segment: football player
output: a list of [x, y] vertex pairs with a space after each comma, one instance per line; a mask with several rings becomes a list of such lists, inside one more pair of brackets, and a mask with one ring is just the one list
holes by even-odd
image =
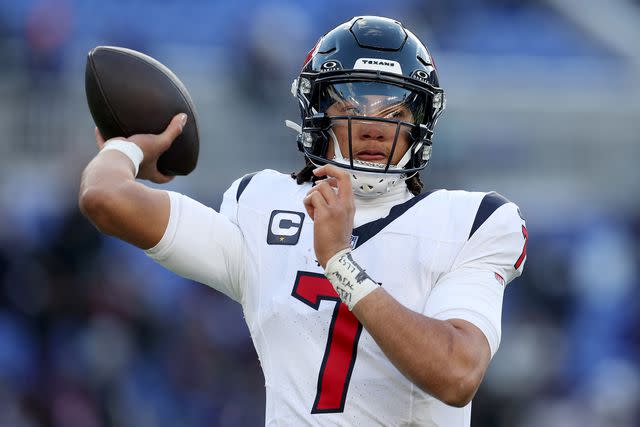
[[180, 132], [188, 117], [178, 114], [162, 135], [141, 135], [104, 142], [97, 132], [100, 151], [83, 172], [79, 207], [100, 230], [142, 247], [149, 256], [176, 273], [211, 286], [241, 304], [266, 378], [266, 425], [374, 425], [469, 426], [472, 401], [501, 337], [501, 310], [504, 287], [522, 272], [526, 254], [527, 230], [516, 205], [496, 193], [437, 190], [423, 193], [419, 173], [430, 160], [434, 127], [446, 104], [431, 54], [416, 36], [395, 20], [367, 15], [352, 19], [323, 36], [309, 54], [291, 88], [301, 109], [301, 123], [286, 122], [297, 131], [297, 145], [305, 155], [306, 166], [290, 176], [268, 169], [239, 178], [226, 192], [219, 213], [184, 195], [147, 187], [134, 178], [166, 182], [155, 166], [159, 156]]

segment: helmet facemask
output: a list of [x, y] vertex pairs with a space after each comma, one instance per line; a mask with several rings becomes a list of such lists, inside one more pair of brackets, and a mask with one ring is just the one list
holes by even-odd
[[415, 123], [421, 121], [425, 110], [425, 100], [423, 95], [403, 88], [379, 82], [346, 82], [320, 85], [318, 98], [315, 103], [318, 111], [328, 116], [330, 125], [329, 133], [331, 137], [329, 148], [332, 148], [333, 154], [327, 152], [326, 161], [343, 167], [348, 164], [350, 170], [378, 173], [402, 174], [406, 172], [404, 168], [410, 159], [410, 154], [421, 148], [422, 143], [412, 136]]
[[428, 126], [433, 95], [420, 88], [399, 85], [364, 76], [357, 80], [350, 76], [339, 75], [333, 78], [319, 78], [308, 89], [295, 87], [302, 108], [307, 112], [299, 137], [299, 147], [315, 165], [332, 164], [351, 170], [354, 192], [361, 196], [375, 196], [386, 193], [395, 185], [409, 178], [426, 166], [430, 156], [432, 131]]

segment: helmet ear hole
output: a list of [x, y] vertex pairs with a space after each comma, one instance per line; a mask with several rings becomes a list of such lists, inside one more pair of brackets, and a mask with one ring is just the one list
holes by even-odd
[[329, 136], [326, 131], [330, 128], [331, 122], [329, 117], [323, 113], [316, 113], [309, 117], [305, 117], [303, 124], [304, 131], [301, 135], [299, 144], [303, 146], [303, 151], [312, 155], [324, 158], [327, 152]]
[[422, 165], [429, 162], [431, 156], [432, 150], [432, 146], [430, 141], [424, 141], [421, 147], [412, 153], [410, 160], [407, 162], [406, 167], [409, 169], [418, 168]]
[[422, 141], [426, 139], [430, 139], [432, 133], [426, 125], [420, 124], [412, 128], [410, 132], [410, 136], [413, 142], [417, 142]]
[[324, 130], [320, 132], [316, 132], [312, 133], [313, 143], [311, 151], [311, 154], [321, 157], [325, 157], [327, 153], [328, 145], [328, 136]]

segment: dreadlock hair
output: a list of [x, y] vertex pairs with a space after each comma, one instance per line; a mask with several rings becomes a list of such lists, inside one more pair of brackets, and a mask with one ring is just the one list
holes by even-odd
[[[295, 182], [299, 185], [309, 182], [314, 183], [321, 178], [314, 175], [313, 170], [317, 167], [306, 158], [305, 166], [297, 172], [292, 172], [291, 177], [297, 181]], [[418, 171], [413, 176], [405, 181], [408, 189], [414, 196], [420, 194], [424, 186], [423, 182], [421, 180]]]

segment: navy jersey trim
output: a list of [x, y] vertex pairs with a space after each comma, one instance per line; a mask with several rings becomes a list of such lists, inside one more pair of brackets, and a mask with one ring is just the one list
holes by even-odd
[[501, 206], [510, 202], [505, 197], [496, 192], [490, 192], [484, 196], [480, 204], [477, 212], [469, 235], [469, 239], [486, 220]]
[[419, 202], [438, 190], [434, 190], [416, 196], [409, 200], [401, 204], [392, 207], [389, 213], [386, 217], [364, 224], [356, 228], [354, 228], [352, 233], [357, 239], [354, 248], [357, 248], [377, 234], [388, 225], [403, 214], [409, 209]]
[[239, 199], [241, 195], [244, 191], [252, 179], [257, 173], [258, 172], [254, 172], [246, 175], [242, 178], [239, 184], [236, 195], [236, 201], [239, 201]]

